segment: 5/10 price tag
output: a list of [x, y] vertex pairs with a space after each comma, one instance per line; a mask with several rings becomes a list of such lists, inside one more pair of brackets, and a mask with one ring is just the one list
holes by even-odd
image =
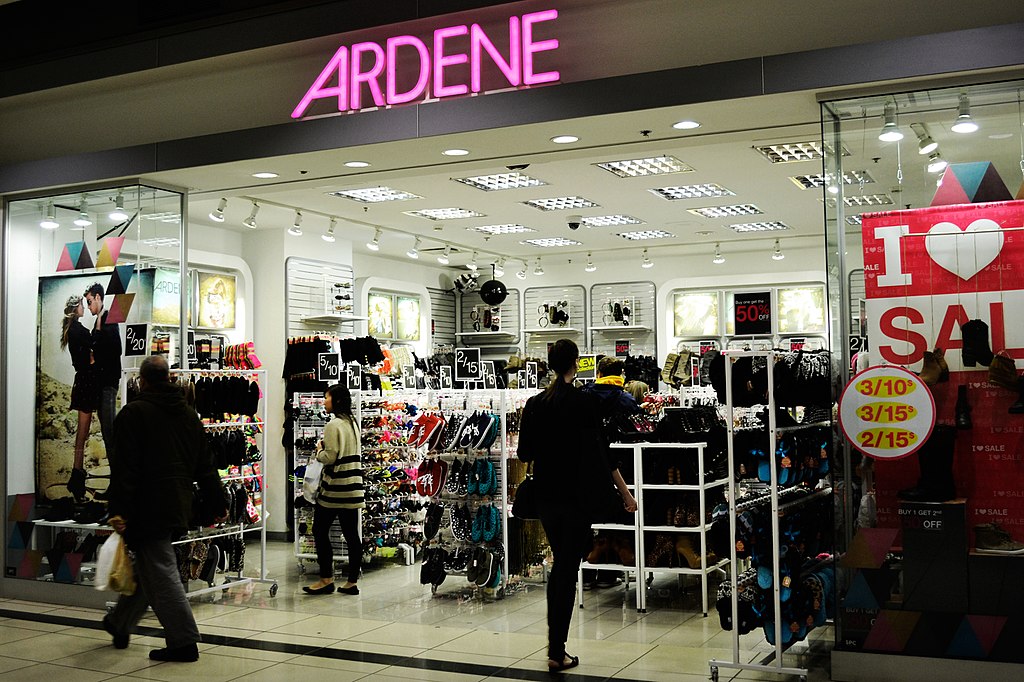
[[917, 451], [927, 439], [935, 425], [935, 406], [931, 392], [918, 376], [901, 367], [891, 366], [875, 366], [857, 374], [844, 389], [839, 406], [840, 425], [847, 439], [859, 450], [869, 456], [880, 459], [895, 459], [905, 457]]
[[125, 357], [138, 356], [144, 356], [148, 355], [148, 341], [149, 337], [148, 324], [142, 323], [140, 324], [132, 324], [126, 325], [124, 353]]

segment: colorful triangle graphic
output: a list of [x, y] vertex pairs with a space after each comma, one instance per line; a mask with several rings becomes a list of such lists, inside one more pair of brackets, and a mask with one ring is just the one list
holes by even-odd
[[24, 550], [18, 569], [17, 577], [22, 578], [37, 578], [42, 560], [42, 552], [39, 550]]
[[1024, 182], [1022, 182], [1021, 186], [1018, 190], [1014, 198], [1014, 199], [1019, 200], [1024, 200]]
[[97, 258], [96, 267], [100, 268], [105, 267], [110, 267], [116, 265], [118, 259], [126, 237], [111, 237], [103, 240], [103, 244]]
[[867, 582], [862, 571], [858, 571], [852, 581], [843, 603], [845, 609], [857, 608], [871, 610], [876, 610], [880, 608], [878, 603]]
[[898, 533], [898, 529], [872, 528], [863, 528], [858, 530], [851, 542], [847, 552], [840, 561], [841, 566], [849, 568], [880, 568]]
[[921, 616], [920, 612], [911, 612], [883, 610], [876, 616], [875, 623], [865, 642], [865, 648], [882, 651], [903, 652]]
[[12, 531], [9, 544], [9, 548], [18, 549], [26, 549], [31, 547], [31, 538], [34, 527], [33, 522], [24, 521], [20, 521], [13, 524], [11, 529]]
[[[94, 266], [91, 255], [88, 248], [82, 248], [81, 252], [76, 261], [76, 269], [86, 269], [93, 268]], [[82, 246], [84, 247], [84, 241]]]
[[33, 518], [34, 506], [34, 494], [31, 493], [15, 494], [9, 508], [8, 517], [8, 521], [26, 521]]
[[950, 164], [944, 172], [931, 204], [933, 206], [969, 203], [982, 203], [1011, 200], [1011, 196], [994, 165], [989, 162], [971, 162], [973, 163]]
[[62, 251], [57, 267], [57, 272], [73, 270], [77, 268], [77, 264], [85, 247], [85, 241], [80, 242], [72, 242], [66, 243]]
[[110, 295], [124, 294], [127, 290], [134, 272], [134, 265], [129, 264], [125, 265], [116, 266], [106, 289], [105, 294]]
[[106, 324], [118, 324], [126, 321], [135, 297], [135, 293], [128, 293], [115, 296], [108, 311], [106, 319]]
[[990, 654], [1006, 623], [1008, 617], [998, 616], [967, 615], [966, 618], [970, 624], [977, 638], [979, 643], [983, 649], [986, 657]]
[[965, 617], [949, 645], [947, 649], [946, 654], [950, 656], [976, 658], [984, 658], [988, 655], [974, 631], [967, 617]]

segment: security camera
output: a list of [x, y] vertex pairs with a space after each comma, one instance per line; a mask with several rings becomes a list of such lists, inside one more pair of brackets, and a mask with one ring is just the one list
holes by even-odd
[[572, 230], [576, 230], [580, 227], [582, 220], [582, 216], [574, 214], [567, 217], [567, 223], [568, 227]]

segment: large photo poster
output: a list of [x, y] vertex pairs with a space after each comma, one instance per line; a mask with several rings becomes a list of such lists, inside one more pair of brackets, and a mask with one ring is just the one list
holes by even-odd
[[[129, 272], [120, 269], [114, 273], [98, 272], [69, 274], [41, 278], [39, 282], [36, 427], [35, 460], [37, 497], [41, 501], [70, 497], [90, 497], [105, 489], [109, 472], [101, 416], [111, 424], [117, 405], [115, 384], [120, 380], [126, 321], [147, 321], [152, 316], [154, 271]], [[72, 479], [74, 468], [85, 473]]]

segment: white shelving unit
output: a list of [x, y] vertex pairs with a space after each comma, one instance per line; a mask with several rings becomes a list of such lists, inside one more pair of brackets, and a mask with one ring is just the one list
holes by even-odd
[[[581, 563], [581, 569], [591, 569], [633, 572], [646, 577], [642, 586], [637, 582], [636, 607], [639, 612], [646, 612], [646, 590], [656, 574], [668, 574], [700, 576], [704, 617], [708, 615], [708, 574], [728, 564], [728, 560], [722, 559], [713, 564], [708, 564], [706, 560], [708, 550], [707, 535], [711, 525], [707, 523], [697, 526], [675, 526], [646, 524], [644, 519], [645, 493], [657, 491], [688, 492], [697, 493], [699, 519], [705, 519], [708, 511], [707, 492], [728, 485], [728, 479], [705, 481], [705, 464], [704, 459], [707, 443], [667, 443], [640, 442], [613, 444], [613, 448], [632, 451], [635, 484], [631, 486], [638, 505], [633, 524], [595, 524], [591, 527], [596, 530], [615, 530], [628, 531], [634, 534], [635, 561], [634, 565]], [[699, 535], [699, 548], [701, 559], [704, 564], [701, 568], [677, 567], [658, 567], [646, 565], [645, 534], [649, 532], [672, 533], [687, 533]], [[694, 484], [649, 484], [644, 482], [644, 452], [652, 449], [663, 450], [679, 450], [681, 456], [691, 453], [697, 460], [698, 482]], [[582, 575], [578, 583], [579, 607], [583, 607]]]
[[652, 332], [652, 328], [644, 325], [601, 325], [599, 326], [592, 326], [591, 330], [595, 332], [613, 332], [622, 333], [645, 334]]

